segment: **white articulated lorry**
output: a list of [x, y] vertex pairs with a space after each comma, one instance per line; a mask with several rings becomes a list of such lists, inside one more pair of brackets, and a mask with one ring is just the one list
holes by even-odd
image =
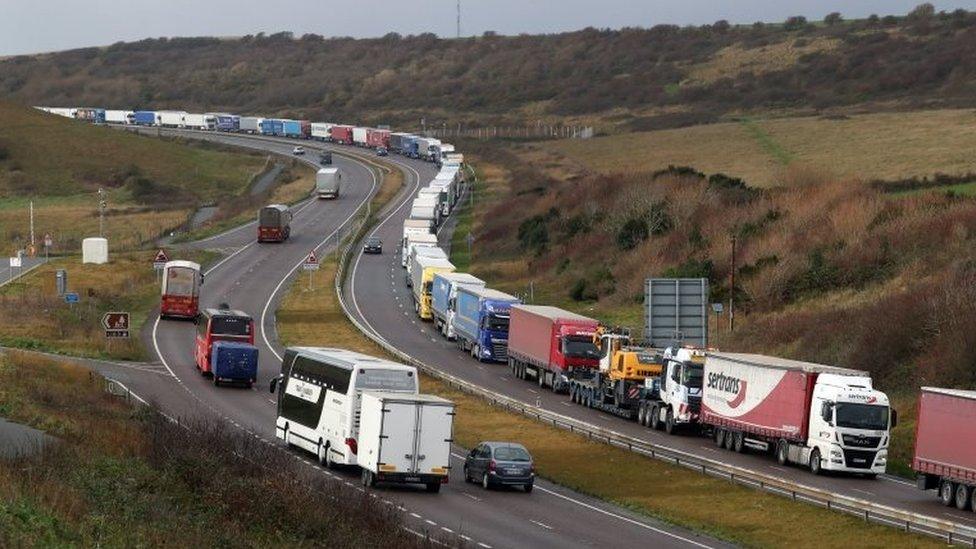
[[867, 372], [761, 355], [707, 352], [702, 379], [701, 422], [710, 428], [717, 444], [733, 451], [742, 451], [747, 447], [764, 451], [772, 450], [780, 464], [793, 463], [808, 467], [814, 475], [826, 471], [864, 474], [872, 478], [886, 471], [890, 430], [896, 419], [885, 393], [874, 389], [871, 377]]
[[366, 391], [362, 393], [358, 448], [358, 463], [362, 470], [363, 486], [371, 487], [380, 482], [423, 484], [428, 492], [438, 492], [442, 484], [448, 483], [455, 406], [451, 401], [432, 395]]

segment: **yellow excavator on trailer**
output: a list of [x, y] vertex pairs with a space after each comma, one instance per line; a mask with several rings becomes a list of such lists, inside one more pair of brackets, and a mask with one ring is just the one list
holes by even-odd
[[629, 329], [611, 329], [604, 326], [599, 326], [594, 336], [594, 343], [600, 351], [599, 369], [588, 379], [576, 379], [570, 382], [570, 394], [573, 402], [626, 418], [635, 418], [641, 402], [645, 400], [657, 400], [659, 377], [662, 370], [662, 361], [660, 355], [653, 349], [633, 345]]

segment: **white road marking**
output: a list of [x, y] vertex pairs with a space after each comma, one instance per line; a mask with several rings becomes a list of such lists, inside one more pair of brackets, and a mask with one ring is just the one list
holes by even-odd
[[437, 523], [431, 520], [427, 519], [425, 519], [425, 522], [430, 525], [435, 526], [437, 526]]
[[547, 530], [553, 530], [553, 527], [550, 526], [538, 521], [530, 519], [529, 521], [532, 523], [537, 525]]
[[479, 498], [471, 494], [466, 492], [462, 492], [463, 495], [475, 501], [481, 501], [481, 498]]

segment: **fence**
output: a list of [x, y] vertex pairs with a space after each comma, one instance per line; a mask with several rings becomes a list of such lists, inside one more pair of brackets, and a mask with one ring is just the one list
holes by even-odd
[[427, 127], [421, 133], [427, 136], [441, 139], [462, 138], [486, 140], [491, 139], [590, 139], [596, 134], [593, 126], [563, 125], [544, 125], [540, 124], [533, 126], [495, 126], [475, 128], [465, 128], [459, 125], [455, 127], [443, 126], [439, 128], [433, 127]]

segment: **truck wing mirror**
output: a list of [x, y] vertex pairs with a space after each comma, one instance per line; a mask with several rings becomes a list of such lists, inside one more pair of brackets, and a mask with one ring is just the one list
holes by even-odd
[[278, 381], [278, 377], [275, 377], [270, 380], [270, 384], [269, 389], [271, 394], [275, 393]]
[[898, 414], [896, 410], [892, 408], [891, 410], [890, 408], [890, 428], [892, 429], [896, 427], [897, 425]]
[[833, 425], [832, 421], [833, 417], [833, 407], [832, 403], [828, 402], [824, 402], [822, 406], [821, 414], [824, 421], [829, 425]]

